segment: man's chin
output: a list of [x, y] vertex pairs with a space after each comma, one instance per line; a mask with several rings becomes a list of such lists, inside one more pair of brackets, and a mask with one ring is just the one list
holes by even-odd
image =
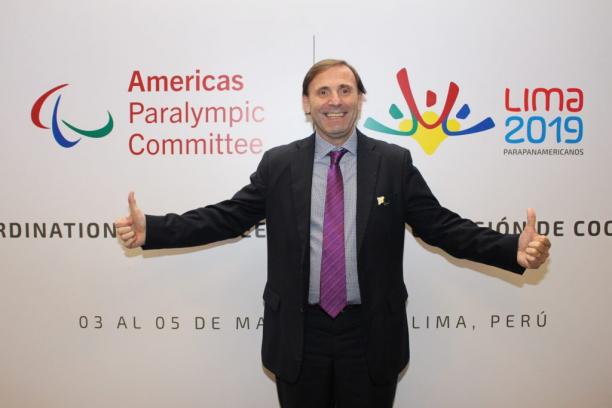
[[338, 140], [347, 139], [352, 133], [352, 129], [344, 129], [336, 131], [323, 130], [316, 128], [317, 132], [322, 136], [323, 136], [328, 139]]
[[333, 134], [319, 132], [319, 135], [328, 142], [337, 146], [339, 146], [342, 144], [350, 137], [351, 133], [331, 133]]

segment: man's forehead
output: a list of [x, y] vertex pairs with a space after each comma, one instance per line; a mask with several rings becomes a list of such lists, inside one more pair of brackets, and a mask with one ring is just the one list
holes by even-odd
[[324, 87], [337, 87], [342, 86], [357, 87], [357, 82], [355, 76], [350, 68], [344, 65], [338, 65], [329, 68], [317, 74], [312, 80], [310, 84], [311, 87], [319, 88]]

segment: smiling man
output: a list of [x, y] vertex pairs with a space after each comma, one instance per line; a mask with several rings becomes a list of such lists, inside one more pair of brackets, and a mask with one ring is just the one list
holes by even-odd
[[343, 145], [355, 130], [355, 126], [361, 110], [363, 96], [365, 89], [355, 70], [348, 65], [336, 64], [331, 59], [329, 62], [323, 61], [311, 69], [304, 80], [303, 89], [303, 108], [305, 113], [310, 116], [319, 136], [328, 142], [337, 146]]
[[525, 268], [537, 268], [547, 260], [550, 241], [535, 232], [535, 212], [528, 210], [528, 222], [521, 235], [503, 235], [462, 218], [440, 205], [413, 164], [409, 150], [369, 138], [356, 129], [365, 89], [355, 69], [343, 60], [324, 60], [314, 65], [305, 76], [302, 89], [304, 113], [312, 119], [314, 135], [267, 151], [248, 184], [228, 200], [179, 215], [145, 216], [138, 207], [132, 193], [128, 196], [130, 215], [116, 221], [118, 235], [126, 247], [149, 249], [195, 246], [235, 237], [266, 218], [268, 250], [267, 282], [263, 294], [265, 304], [262, 355], [263, 364], [276, 375], [278, 396], [282, 407], [362, 407], [383, 408], [392, 406], [399, 372], [407, 365], [409, 354], [406, 309], [407, 292], [403, 279], [403, 256], [405, 224], [410, 224], [415, 235], [455, 256], [491, 265], [516, 273], [523, 273]]

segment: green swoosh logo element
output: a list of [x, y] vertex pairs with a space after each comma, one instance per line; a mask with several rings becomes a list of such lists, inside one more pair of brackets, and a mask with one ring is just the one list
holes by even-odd
[[78, 128], [63, 120], [62, 121], [66, 126], [75, 132], [81, 135], [88, 137], [95, 138], [99, 138], [103, 137], [107, 135], [112, 131], [113, 127], [113, 119], [109, 111], [107, 111], [108, 115], [108, 121], [106, 125], [98, 129], [90, 130], [86, 130]]

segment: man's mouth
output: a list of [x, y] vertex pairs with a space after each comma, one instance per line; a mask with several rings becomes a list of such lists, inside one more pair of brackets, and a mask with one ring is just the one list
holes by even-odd
[[340, 118], [345, 116], [346, 114], [346, 112], [328, 112], [330, 113], [325, 113], [324, 115], [329, 118]]

